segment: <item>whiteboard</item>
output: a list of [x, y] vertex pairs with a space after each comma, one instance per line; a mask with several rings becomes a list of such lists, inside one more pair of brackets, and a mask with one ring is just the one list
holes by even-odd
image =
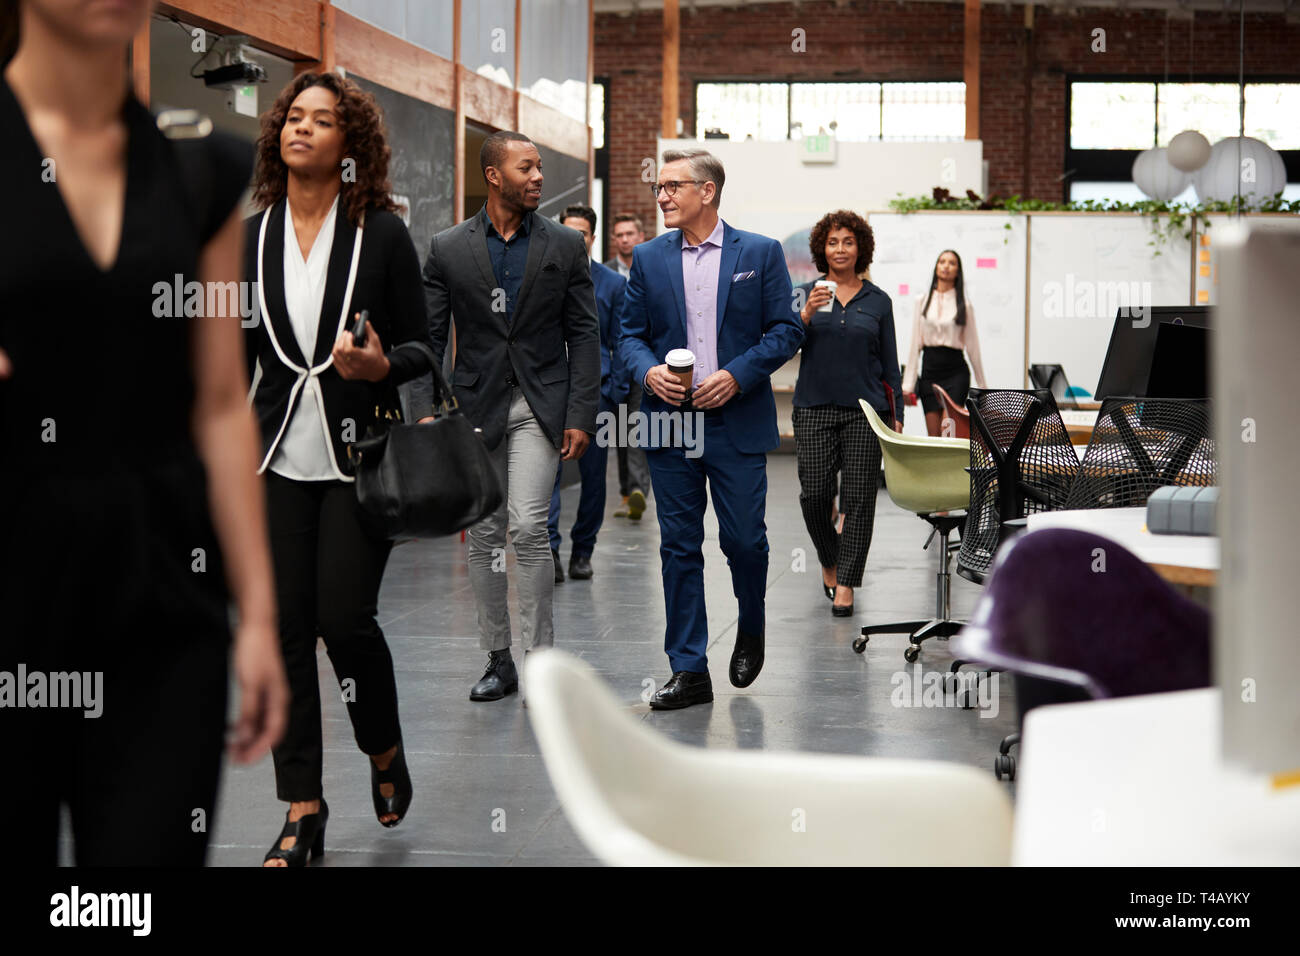
[[[963, 212], [871, 213], [868, 219], [875, 238], [875, 256], [870, 271], [871, 280], [889, 294], [893, 302], [900, 365], [907, 360], [911, 345], [915, 296], [927, 291], [939, 252], [952, 247], [962, 259], [966, 296], [974, 308], [983, 365], [989, 388], [1023, 388], [1026, 369], [1025, 317], [1025, 279], [1026, 217], [990, 212]], [[924, 420], [917, 405], [905, 417], [905, 433], [925, 434]]]
[[1118, 307], [1133, 304], [1182, 306], [1189, 304], [1191, 272], [1190, 241], [1177, 234], [1157, 249], [1151, 246], [1151, 220], [1138, 214], [1063, 213], [1033, 215], [1030, 235], [1029, 364], [1056, 363], [1063, 365], [1070, 383], [1093, 392], [1097, 386]]

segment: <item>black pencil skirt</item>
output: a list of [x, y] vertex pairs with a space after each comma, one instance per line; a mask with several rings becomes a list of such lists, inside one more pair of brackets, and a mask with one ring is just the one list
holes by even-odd
[[925, 412], [941, 412], [943, 408], [942, 402], [932, 388], [936, 383], [947, 392], [954, 402], [963, 406], [970, 386], [970, 372], [965, 359], [964, 350], [938, 346], [927, 346], [922, 351], [922, 361], [917, 383], [917, 394]]

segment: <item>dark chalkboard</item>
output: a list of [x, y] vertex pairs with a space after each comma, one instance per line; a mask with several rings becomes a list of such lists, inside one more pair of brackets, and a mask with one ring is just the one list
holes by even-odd
[[406, 215], [409, 230], [422, 263], [435, 233], [453, 225], [454, 155], [454, 112], [393, 91], [358, 76], [351, 76], [362, 88], [374, 95], [383, 111], [391, 151], [390, 174], [394, 196], [409, 206]]
[[538, 143], [538, 150], [541, 155], [544, 175], [543, 193], [538, 212], [549, 218], [555, 218], [570, 204], [588, 204], [589, 187], [587, 162], [585, 158], [580, 159], [563, 154]]

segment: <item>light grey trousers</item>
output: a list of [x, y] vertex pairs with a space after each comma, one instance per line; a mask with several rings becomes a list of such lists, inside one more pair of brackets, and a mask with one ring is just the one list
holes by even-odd
[[490, 455], [506, 497], [500, 509], [468, 529], [469, 574], [477, 606], [481, 648], [492, 651], [511, 647], [506, 560], [507, 529], [514, 546], [516, 558], [516, 583], [523, 648], [550, 647], [554, 641], [552, 610], [554, 571], [549, 542], [547, 521], [560, 453], [551, 443], [536, 420], [521, 389], [512, 389], [506, 435]]

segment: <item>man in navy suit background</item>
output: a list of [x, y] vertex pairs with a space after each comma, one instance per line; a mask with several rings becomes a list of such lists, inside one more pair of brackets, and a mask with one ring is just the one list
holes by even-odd
[[[635, 248], [621, 315], [621, 356], [633, 380], [645, 384], [642, 412], [698, 414], [703, 428], [693, 449], [662, 446], [659, 430], [652, 428], [648, 459], [658, 504], [667, 624], [665, 646], [673, 676], [649, 701], [654, 709], [676, 709], [713, 700], [705, 652], [708, 640], [703, 581], [703, 518], [710, 486], [719, 524], [721, 548], [728, 559], [740, 613], [729, 673], [733, 686], [749, 686], [763, 667], [765, 643], [765, 596], [768, 556], [765, 522], [766, 453], [780, 446], [770, 375], [794, 355], [803, 340], [803, 326], [793, 308], [792, 285], [779, 242], [736, 229], [717, 217], [725, 175], [721, 162], [702, 148], [666, 151], [653, 190], [670, 231]], [[668, 351], [686, 347], [695, 355], [693, 386], [688, 409], [681, 407], [688, 394], [664, 362]]]
[[[619, 356], [619, 335], [618, 316], [622, 305], [626, 280], [611, 268], [592, 260], [590, 265], [599, 323], [601, 376], [600, 411], [615, 414], [618, 405], [626, 399], [628, 390], [627, 376]], [[591, 579], [594, 573], [590, 563], [603, 517], [606, 494], [606, 477], [608, 446], [598, 441], [588, 447], [587, 453], [578, 461], [581, 489], [577, 515], [571, 534], [569, 576], [580, 580]], [[567, 207], [560, 216], [561, 224], [578, 231], [584, 239], [589, 258], [594, 241], [597, 216], [590, 206], [578, 204]], [[561, 538], [558, 528], [561, 497], [560, 490], [563, 467], [562, 461], [556, 477], [550, 508], [548, 526], [556, 583], [564, 582], [564, 574], [559, 556]]]

